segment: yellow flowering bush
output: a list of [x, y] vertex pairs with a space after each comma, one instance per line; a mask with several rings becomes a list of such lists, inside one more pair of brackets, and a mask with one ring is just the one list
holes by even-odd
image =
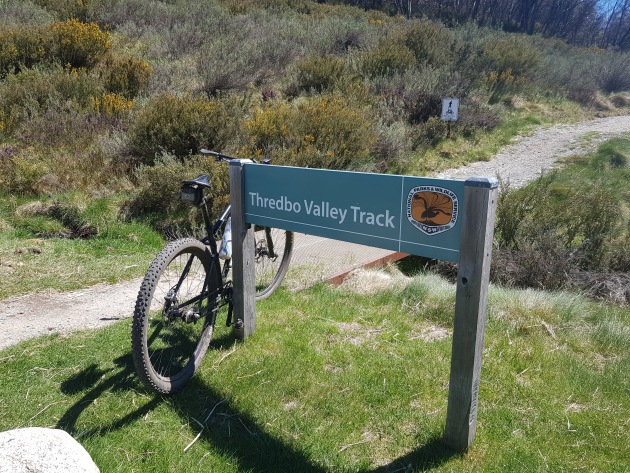
[[133, 105], [133, 100], [128, 100], [123, 96], [113, 93], [106, 93], [98, 97], [92, 97], [92, 106], [97, 113], [105, 115], [111, 118], [120, 118], [125, 115], [126, 115]]
[[140, 91], [147, 87], [151, 76], [151, 66], [145, 61], [129, 57], [120, 58], [110, 54], [101, 64], [101, 72], [105, 88], [110, 92], [124, 96], [131, 99], [138, 95]]
[[347, 168], [352, 164], [361, 164], [369, 159], [371, 149], [375, 142], [374, 122], [362, 111], [352, 107], [342, 99], [330, 96], [326, 96], [296, 104], [282, 103], [273, 103], [257, 110], [251, 120], [245, 124], [249, 137], [247, 153], [272, 157], [276, 163], [296, 166], [341, 169]]
[[99, 26], [95, 23], [84, 23], [74, 19], [70, 19], [66, 21], [52, 24], [50, 27], [51, 42], [50, 47], [50, 54], [52, 58], [64, 66], [68, 65], [75, 68], [88, 67], [92, 67], [100, 61], [111, 47], [111, 43], [109, 33], [101, 30]]
[[10, 73], [15, 73], [22, 67], [29, 67], [41, 61], [45, 57], [46, 51], [46, 46], [45, 37], [41, 28], [33, 27], [21, 27], [17, 28], [0, 30], [0, 77]]
[[75, 19], [64, 21], [42, 26], [23, 26], [15, 28], [0, 29], [0, 77], [12, 73], [18, 72], [24, 68], [30, 68], [38, 63], [46, 61], [73, 68], [91, 68], [97, 64], [111, 48], [111, 43], [108, 32], [102, 31], [96, 23], [83, 23]]

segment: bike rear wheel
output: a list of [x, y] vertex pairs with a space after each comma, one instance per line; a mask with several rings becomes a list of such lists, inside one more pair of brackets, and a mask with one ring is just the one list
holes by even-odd
[[171, 243], [162, 250], [151, 265], [142, 283], [135, 306], [132, 329], [132, 354], [138, 376], [150, 388], [162, 394], [170, 394], [180, 390], [194, 374], [206, 354], [213, 332], [219, 295], [219, 282], [210, 251], [199, 241], [192, 239], [181, 239]]
[[279, 287], [287, 273], [293, 249], [294, 236], [293, 232], [274, 228], [264, 227], [256, 227], [255, 235], [256, 289], [256, 300], [266, 299]]

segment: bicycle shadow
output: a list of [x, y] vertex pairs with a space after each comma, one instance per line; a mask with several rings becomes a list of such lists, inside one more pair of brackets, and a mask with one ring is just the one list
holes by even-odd
[[161, 401], [160, 397], [155, 397], [149, 402], [138, 409], [109, 424], [86, 430], [77, 430], [77, 422], [81, 414], [100, 397], [107, 392], [117, 392], [144, 389], [136, 378], [132, 358], [130, 352], [113, 360], [117, 368], [103, 370], [98, 365], [93, 364], [62, 382], [60, 388], [61, 392], [67, 395], [71, 395], [81, 391], [88, 387], [92, 387], [80, 399], [71, 406], [57, 422], [56, 428], [62, 429], [74, 436], [83, 437], [97, 435], [122, 428], [135, 420], [144, 416], [159, 405]]
[[[290, 442], [280, 439], [270, 433], [248, 413], [241, 410], [199, 376], [193, 377], [182, 392], [167, 398], [156, 395], [147, 403], [112, 422], [88, 429], [78, 429], [77, 424], [84, 411], [106, 393], [126, 392], [133, 390], [147, 392], [135, 376], [131, 352], [114, 359], [115, 368], [103, 369], [93, 364], [62, 382], [61, 390], [64, 394], [71, 395], [90, 387], [88, 391], [67, 410], [57, 423], [56, 427], [62, 429], [79, 438], [101, 435], [124, 427], [145, 416], [164, 402], [168, 402], [185, 423], [189, 423], [194, 431], [200, 432], [199, 439], [190, 448], [204, 448], [237, 462], [239, 471], [270, 472], [330, 473], [335, 471], [317, 464]], [[386, 465], [370, 470], [360, 470], [366, 473], [383, 473], [425, 471], [437, 467], [457, 455], [443, 445], [440, 438], [432, 438], [426, 444]], [[215, 341], [225, 348], [233, 345], [234, 337], [222, 337]]]

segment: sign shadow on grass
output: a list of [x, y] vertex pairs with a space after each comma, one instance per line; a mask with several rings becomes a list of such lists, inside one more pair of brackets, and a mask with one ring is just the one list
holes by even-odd
[[[239, 471], [266, 472], [334, 473], [335, 470], [319, 465], [285, 441], [279, 439], [270, 434], [247, 413], [241, 411], [233, 405], [230, 399], [221, 399], [221, 394], [210, 386], [201, 377], [197, 376], [192, 378], [184, 390], [173, 398], [174, 404], [184, 421], [188, 422], [190, 418], [203, 419], [217, 404], [221, 403], [209, 418], [198, 441], [205, 443], [213, 450], [239, 462]], [[426, 444], [389, 464], [370, 470], [361, 470], [367, 473], [383, 473], [425, 471], [439, 466], [458, 454], [448, 449], [440, 437], [429, 439]], [[200, 405], [198, 399], [204, 399], [205, 406]], [[215, 401], [208, 404], [208, 399]]]
[[[269, 472], [333, 473], [332, 470], [316, 463], [289, 443], [272, 435], [248, 413], [243, 412], [199, 376], [194, 376], [182, 392], [168, 398], [168, 402], [185, 423], [195, 424], [189, 421], [196, 418], [198, 422], [207, 419], [197, 442], [206, 448], [237, 461], [239, 470], [255, 472]], [[77, 427], [81, 414], [105, 393], [144, 389], [136, 378], [131, 354], [127, 353], [114, 360], [116, 368], [103, 369], [94, 363], [61, 383], [61, 391], [68, 396], [89, 389], [85, 394], [70, 407], [58, 421], [56, 427], [62, 429], [79, 438], [98, 436], [122, 428], [143, 417], [167, 400], [157, 395], [141, 407], [114, 421], [85, 430]], [[433, 438], [426, 444], [389, 464], [369, 471], [373, 473], [383, 473], [423, 471], [439, 466], [457, 454], [447, 449], [439, 438]], [[224, 337], [220, 344], [228, 346], [233, 342], [232, 337]], [[190, 448], [199, 448], [200, 445], [191, 445]], [[215, 411], [208, 415], [216, 407]]]

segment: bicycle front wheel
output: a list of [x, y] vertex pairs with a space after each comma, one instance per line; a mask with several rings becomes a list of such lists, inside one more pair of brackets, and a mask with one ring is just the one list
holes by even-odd
[[256, 227], [255, 236], [256, 288], [256, 292], [255, 296], [256, 300], [261, 300], [270, 296], [281, 284], [287, 272], [292, 254], [294, 236], [293, 232], [267, 227]]
[[132, 354], [138, 376], [149, 388], [163, 394], [170, 394], [180, 390], [196, 371], [207, 351], [213, 332], [218, 300], [218, 281], [211, 254], [205, 245], [195, 239], [181, 239], [171, 243], [164, 248], [152, 263], [142, 283], [135, 306], [132, 329]]

